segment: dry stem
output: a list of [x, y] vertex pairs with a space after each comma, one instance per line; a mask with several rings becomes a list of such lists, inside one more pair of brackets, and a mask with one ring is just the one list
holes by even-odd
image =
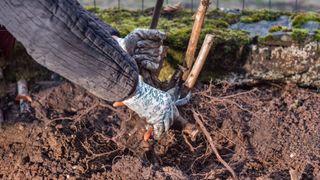
[[220, 155], [218, 151], [213, 142], [213, 140], [211, 136], [205, 127], [203, 123], [199, 117], [200, 116], [201, 118], [201, 115], [193, 110], [192, 109], [193, 115], [193, 116], [196, 122], [197, 122], [206, 138], [210, 145], [217, 158], [226, 168], [232, 175], [234, 179], [235, 180], [237, 180], [237, 177], [234, 171], [228, 164], [228, 163], [223, 160]]

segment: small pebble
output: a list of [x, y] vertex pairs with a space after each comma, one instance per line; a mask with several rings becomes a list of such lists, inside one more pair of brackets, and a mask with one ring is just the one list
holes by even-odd
[[291, 153], [290, 156], [290, 158], [294, 158], [292, 157], [296, 156], [296, 153]]
[[18, 127], [19, 130], [22, 131], [25, 129], [23, 125], [19, 124]]

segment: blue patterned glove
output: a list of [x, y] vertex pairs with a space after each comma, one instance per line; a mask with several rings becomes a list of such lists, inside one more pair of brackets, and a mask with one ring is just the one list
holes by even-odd
[[153, 126], [153, 131], [155, 139], [159, 139], [163, 132], [167, 131], [173, 123], [175, 117], [179, 117], [179, 112], [172, 97], [169, 93], [159, 90], [143, 82], [142, 78], [139, 76], [139, 81], [134, 95], [128, 99], [123, 102], [126, 106], [137, 113], [141, 117], [147, 119], [147, 123]]

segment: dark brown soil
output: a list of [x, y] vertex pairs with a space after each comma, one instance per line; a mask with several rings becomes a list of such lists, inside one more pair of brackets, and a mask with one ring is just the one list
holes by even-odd
[[[198, 117], [204, 124], [221, 156], [231, 167], [240, 179], [289, 179], [295, 174], [301, 179], [320, 179], [320, 94], [314, 90], [296, 87], [292, 85], [264, 84], [252, 86], [231, 86], [225, 83], [215, 85], [202, 85], [194, 91], [192, 101], [180, 110], [183, 117], [194, 124], [200, 130], [196, 138], [190, 138], [175, 126], [165, 134], [160, 141], [150, 140], [146, 142], [142, 141], [145, 130], [145, 122], [126, 108], [114, 108], [108, 103], [98, 99], [79, 87], [65, 81], [40, 81], [49, 79], [51, 73], [38, 65], [25, 53], [24, 49], [17, 48], [12, 62], [6, 62], [5, 77], [5, 83], [0, 81], [0, 109], [4, 110], [5, 122], [1, 124], [0, 133], [0, 179], [63, 179], [68, 178], [121, 179], [229, 179], [231, 175], [223, 165], [218, 161], [211, 148], [208, 141], [195, 121], [194, 117]], [[30, 113], [19, 114], [19, 103], [14, 101], [16, 94], [14, 80], [23, 77], [29, 79], [31, 93], [33, 100]]]
[[[39, 85], [35, 84], [31, 87], [33, 100], [31, 113], [17, 116], [18, 103], [13, 101], [14, 95], [9, 95], [1, 99], [1, 107], [5, 112], [6, 119], [1, 129], [0, 138], [0, 178], [7, 179], [56, 178], [90, 178], [99, 179], [106, 178], [121, 179], [213, 179], [217, 178], [226, 179], [232, 177], [216, 158], [202, 132], [193, 140], [182, 134], [180, 129], [173, 129], [166, 133], [161, 141], [142, 142], [145, 122], [124, 107], [115, 109], [107, 103], [94, 97], [81, 88], [66, 82], [55, 83], [46, 82]], [[250, 178], [273, 179], [290, 179], [290, 172], [296, 171], [302, 179], [320, 179], [320, 105], [320, 94], [313, 90], [300, 88], [295, 86], [261, 85], [254, 87], [236, 87], [221, 84], [216, 86], [210, 85], [204, 85], [194, 92], [194, 97], [191, 103], [180, 109], [184, 118], [194, 123], [193, 115], [198, 115], [204, 123], [210, 133], [221, 156], [234, 170], [240, 179]]]

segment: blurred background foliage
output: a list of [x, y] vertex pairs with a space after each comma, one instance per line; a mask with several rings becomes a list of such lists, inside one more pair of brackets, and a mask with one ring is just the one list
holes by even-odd
[[[265, 9], [270, 8], [274, 10], [278, 10], [297, 11], [295, 10], [304, 11], [320, 11], [320, 0], [211, 0], [213, 5], [209, 8], [216, 9], [218, 4], [219, 8], [241, 9], [244, 7], [246, 9]], [[94, 3], [101, 8], [110, 8], [119, 7], [125, 9], [129, 9], [133, 10], [144, 9], [154, 6], [156, 0], [79, 0], [84, 6], [90, 5], [94, 5]], [[198, 5], [199, 0], [165, 0], [165, 4], [175, 4], [181, 2], [183, 6], [188, 9], [195, 9]]]

